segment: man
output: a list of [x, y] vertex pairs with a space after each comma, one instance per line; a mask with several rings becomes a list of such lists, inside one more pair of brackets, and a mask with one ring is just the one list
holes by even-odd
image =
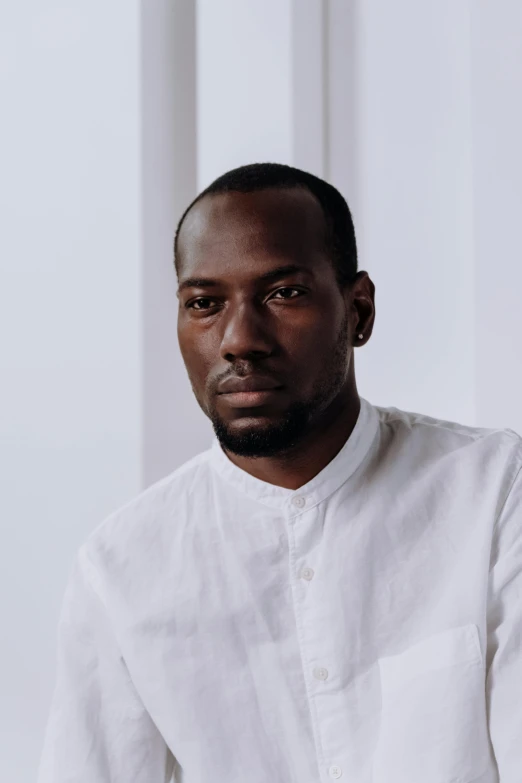
[[194, 393], [216, 432], [212, 446], [102, 521], [79, 550], [65, 595], [60, 624], [57, 679], [40, 771], [39, 783], [163, 783], [171, 779], [191, 783], [308, 783], [341, 779], [364, 783], [521, 783], [522, 763], [522, 442], [514, 432], [467, 427], [400, 410], [375, 407], [357, 395], [353, 350], [369, 341], [374, 323], [374, 286], [366, 272], [357, 271], [356, 243], [349, 208], [332, 186], [295, 168], [260, 163], [232, 171], [215, 181], [185, 212], [176, 235], [175, 254], [179, 286], [179, 342]]

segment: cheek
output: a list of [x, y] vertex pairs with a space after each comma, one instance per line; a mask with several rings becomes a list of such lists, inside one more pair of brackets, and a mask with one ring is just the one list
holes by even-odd
[[347, 345], [346, 324], [334, 322], [332, 318], [325, 318], [320, 322], [316, 322], [303, 332], [288, 334], [286, 340], [287, 351], [292, 365], [292, 375], [296, 387], [305, 396], [320, 383], [324, 381], [334, 373], [341, 369], [341, 365], [348, 360], [346, 353]]
[[204, 335], [189, 333], [185, 330], [178, 328], [178, 340], [181, 354], [189, 377], [192, 383], [200, 389], [204, 387], [208, 375], [215, 361], [216, 353], [209, 334]]
[[322, 318], [309, 323], [302, 328], [286, 330], [282, 332], [282, 341], [286, 345], [289, 355], [301, 364], [311, 362], [320, 365], [323, 356], [327, 355], [332, 348], [334, 341], [335, 333], [335, 327], [329, 318]]

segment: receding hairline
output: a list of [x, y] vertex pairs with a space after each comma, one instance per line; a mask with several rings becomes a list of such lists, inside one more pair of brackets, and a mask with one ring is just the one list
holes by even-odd
[[304, 183], [294, 183], [293, 182], [278, 184], [268, 184], [265, 186], [242, 190], [233, 188], [211, 191], [204, 191], [198, 196], [194, 200], [185, 211], [179, 223], [175, 239], [175, 258], [177, 266], [178, 254], [178, 242], [187, 219], [194, 208], [201, 204], [202, 202], [221, 197], [234, 196], [255, 197], [259, 194], [267, 192], [290, 192], [294, 191], [298, 192], [305, 193], [318, 208], [322, 217], [322, 221], [325, 231], [324, 238], [326, 242], [329, 227], [327, 214], [317, 195]]
[[354, 280], [358, 269], [358, 259], [357, 244], [352, 215], [347, 202], [343, 195], [335, 186], [311, 173], [285, 164], [269, 162], [244, 165], [226, 172], [211, 183], [195, 197], [185, 210], [178, 222], [174, 239], [174, 260], [177, 274], [179, 275], [179, 268], [177, 246], [178, 237], [186, 217], [195, 205], [201, 201], [208, 195], [222, 195], [235, 192], [243, 194], [266, 191], [308, 191], [321, 208], [323, 218], [321, 223], [325, 228], [325, 243], [328, 255], [335, 268], [336, 276], [341, 287]]

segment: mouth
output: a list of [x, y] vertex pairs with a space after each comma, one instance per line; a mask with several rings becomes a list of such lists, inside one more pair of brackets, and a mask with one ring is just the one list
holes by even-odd
[[239, 408], [250, 408], [263, 406], [269, 404], [275, 400], [283, 387], [269, 389], [252, 391], [246, 391], [222, 393], [219, 396], [224, 402], [232, 407]]

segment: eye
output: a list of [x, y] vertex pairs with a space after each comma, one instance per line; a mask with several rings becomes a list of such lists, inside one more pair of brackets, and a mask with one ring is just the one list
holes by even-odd
[[186, 307], [194, 310], [197, 312], [201, 312], [212, 308], [207, 304], [216, 301], [209, 298], [205, 298], [201, 297], [192, 301], [187, 303]]
[[[291, 287], [284, 287], [277, 290], [272, 298], [276, 297], [276, 294], [280, 294], [282, 299], [293, 299], [297, 298], [305, 293], [305, 292], [300, 289]], [[297, 296], [293, 295], [283, 295], [288, 293], [292, 294], [297, 294]]]
[[[216, 300], [206, 297], [199, 297], [185, 304], [185, 308], [204, 314], [213, 309], [216, 305]], [[292, 287], [283, 287], [274, 292], [270, 299], [276, 298], [283, 301], [298, 298], [303, 295], [306, 291]]]

